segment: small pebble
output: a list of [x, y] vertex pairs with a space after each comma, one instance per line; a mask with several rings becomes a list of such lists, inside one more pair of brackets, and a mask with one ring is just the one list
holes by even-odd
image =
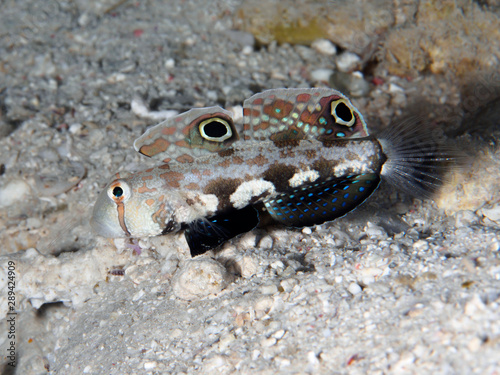
[[315, 352], [311, 351], [310, 350], [307, 354], [307, 358], [309, 363], [309, 366], [314, 368], [319, 366], [319, 360]]
[[370, 84], [364, 79], [363, 75], [359, 72], [348, 73], [337, 71], [330, 76], [329, 84], [334, 87], [340, 91], [350, 95], [354, 97], [359, 97], [366, 96], [370, 92], [371, 88]]
[[149, 362], [145, 362], [144, 365], [144, 369], [147, 370], [151, 370], [157, 367], [157, 362], [155, 361], [151, 361]]
[[187, 261], [178, 269], [173, 278], [172, 283], [172, 288], [174, 293], [178, 298], [186, 300], [191, 300], [204, 297], [209, 295], [218, 293], [224, 289], [230, 280], [230, 277], [224, 267], [219, 263], [211, 259], [197, 259]]
[[315, 82], [328, 82], [330, 78], [330, 77], [333, 73], [333, 70], [329, 69], [315, 69], [317, 70], [313, 70], [310, 74], [311, 80]]
[[479, 211], [480, 214], [490, 220], [496, 223], [496, 224], [500, 224], [500, 204], [495, 204], [497, 205], [489, 205], [482, 208]]
[[476, 214], [473, 212], [469, 210], [464, 210], [457, 212], [455, 215], [455, 226], [458, 228], [463, 227], [467, 227], [473, 224], [477, 224], [479, 220]]
[[236, 340], [234, 334], [230, 333], [221, 338], [219, 342], [219, 350], [221, 351], [225, 351], [229, 346], [232, 342]]
[[337, 53], [337, 49], [335, 45], [330, 41], [326, 39], [316, 39], [311, 45], [312, 48], [318, 52], [324, 55], [331, 56], [335, 55]]
[[259, 264], [258, 260], [254, 257], [250, 256], [243, 256], [239, 262], [237, 262], [239, 266], [240, 270], [240, 273], [243, 278], [249, 278], [253, 276], [258, 272], [259, 268]]
[[170, 58], [165, 61], [164, 66], [167, 69], [171, 69], [175, 67], [175, 60], [172, 58]]
[[404, 92], [403, 88], [393, 83], [390, 83], [388, 87], [388, 91], [391, 93], [397, 93]]
[[418, 251], [425, 251], [429, 249], [429, 245], [427, 241], [423, 240], [418, 240], [413, 244], [413, 248]]
[[245, 45], [247, 46], [244, 46], [241, 52], [244, 55], [250, 55], [253, 51], [253, 47], [249, 45]]
[[30, 188], [28, 184], [22, 180], [18, 179], [17, 180], [13, 180], [4, 185], [0, 189], [0, 207], [4, 207], [9, 206], [15, 203], [23, 200], [30, 192]]
[[256, 245], [256, 234], [253, 232], [248, 232], [241, 237], [238, 242], [238, 247], [240, 247], [243, 249], [250, 249], [255, 247]]
[[356, 295], [362, 292], [362, 288], [356, 283], [352, 282], [354, 283], [349, 284], [348, 289], [348, 290], [351, 294]]
[[258, 359], [261, 354], [262, 353], [258, 350], [253, 350], [252, 355], [252, 360], [254, 361]]
[[273, 284], [268, 284], [270, 285], [264, 285], [260, 287], [260, 290], [262, 294], [272, 295], [278, 292], [278, 290], [277, 286]]
[[345, 52], [341, 54], [337, 57], [336, 65], [337, 63], [337, 69], [342, 72], [350, 72], [357, 69], [359, 64], [361, 60], [359, 56], [351, 52]]
[[367, 222], [367, 226], [365, 227], [365, 231], [368, 236], [373, 237], [385, 237], [387, 236], [383, 228], [377, 225], [370, 222]]
[[144, 290], [140, 289], [142, 290], [140, 290], [136, 293], [133, 295], [132, 300], [133, 302], [134, 300], [134, 302], [139, 300], [143, 297], [145, 293]]
[[72, 134], [78, 135], [81, 134], [83, 126], [79, 123], [75, 123], [70, 125], [68, 131]]
[[41, 227], [42, 226], [42, 222], [37, 218], [31, 217], [33, 218], [28, 218], [26, 221], [26, 226], [30, 229], [36, 229]]
[[292, 278], [288, 278], [286, 279], [285, 279], [280, 282], [280, 286], [282, 287], [285, 292], [290, 292], [298, 283], [298, 281], [296, 279]]
[[260, 250], [265, 250], [272, 249], [273, 245], [273, 241], [272, 237], [267, 235], [268, 236], [264, 236], [260, 241], [258, 246]]
[[312, 229], [309, 227], [305, 227], [302, 229], [302, 233], [308, 235], [310, 235], [312, 233]]
[[280, 340], [285, 334], [285, 330], [281, 329], [277, 331], [273, 334], [273, 338], [274, 337], [278, 340]]
[[264, 347], [270, 347], [276, 344], [277, 341], [276, 338], [272, 337], [270, 337], [261, 341], [261, 345]]

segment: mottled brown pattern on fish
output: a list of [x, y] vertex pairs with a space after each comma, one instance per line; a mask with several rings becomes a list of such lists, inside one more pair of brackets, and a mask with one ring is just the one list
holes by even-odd
[[218, 178], [208, 182], [208, 183], [203, 190], [203, 193], [208, 194], [213, 194], [219, 199], [218, 206], [218, 210], [222, 210], [227, 207], [231, 207], [230, 197], [236, 190], [240, 186], [243, 181], [241, 179], [223, 178]]
[[231, 148], [228, 149], [219, 151], [218, 154], [221, 157], [227, 157], [233, 155], [235, 151]]
[[[346, 142], [344, 141], [335, 140], [323, 139], [317, 139], [321, 141], [323, 146], [328, 148], [330, 147], [334, 147], [339, 146], [341, 142]], [[352, 140], [351, 142], [353, 142]]]
[[185, 186], [186, 189], [191, 190], [200, 190], [200, 186], [196, 183], [192, 182], [193, 183], [190, 183], [186, 185]]
[[155, 188], [153, 188], [151, 189], [146, 186], [146, 182], [144, 182], [143, 186], [140, 186], [137, 190], [138, 193], [141, 194], [150, 192], [154, 192], [158, 190]]
[[309, 159], [316, 159], [317, 155], [317, 151], [312, 149], [308, 150], [305, 150], [304, 155], [305, 153], [305, 156]]
[[207, 170], [203, 170], [202, 174], [205, 176], [211, 176], [213, 172], [211, 170], [205, 169]]
[[151, 207], [155, 202], [155, 200], [150, 198], [146, 200], [145, 203], [149, 206]]
[[312, 168], [318, 172], [320, 176], [320, 178], [327, 178], [332, 176], [333, 174], [333, 169], [335, 165], [336, 164], [332, 161], [327, 160], [322, 157], [321, 158], [317, 160], [312, 163]]
[[261, 154], [259, 154], [259, 155], [252, 159], [247, 160], [246, 163], [246, 164], [250, 166], [255, 165], [261, 167], [269, 163], [269, 159], [264, 156]]
[[161, 218], [163, 216], [161, 215], [165, 213], [165, 203], [161, 203], [158, 210], [157, 211], [153, 213], [152, 218], [153, 221], [159, 225], [162, 226], [164, 225]]
[[192, 163], [194, 160], [195, 159], [191, 156], [187, 154], [183, 154], [176, 158], [176, 160], [180, 163]]
[[277, 191], [285, 191], [290, 188], [288, 180], [292, 178], [295, 173], [298, 172], [298, 168], [294, 166], [283, 164], [273, 164], [263, 173], [261, 177], [265, 180], [270, 181], [275, 187]]
[[225, 159], [225, 160], [217, 164], [219, 166], [223, 168], [227, 168], [232, 165], [232, 164], [231, 160], [227, 159]]
[[244, 163], [244, 159], [242, 157], [236, 156], [234, 158], [233, 156], [232, 162], [233, 160], [233, 164], [235, 164], [240, 165]]
[[153, 179], [153, 176], [151, 175], [144, 175], [140, 178], [144, 181], [151, 180]]
[[157, 168], [164, 170], [170, 170], [170, 168], [169, 164], [164, 164], [160, 166]]
[[159, 177], [165, 180], [167, 184], [171, 187], [178, 188], [180, 187], [179, 181], [184, 179], [184, 174], [179, 172], [171, 171], [172, 172], [167, 172], [159, 175]]
[[295, 139], [282, 139], [282, 137], [275, 137], [271, 136], [270, 138], [274, 143], [276, 147], [280, 148], [291, 147], [296, 147], [300, 145], [299, 140]]
[[193, 198], [188, 198], [186, 199], [186, 203], [190, 206], [192, 206], [196, 204], [198, 204], [202, 206], [206, 206], [206, 204], [200, 199], [199, 195], [197, 195]]
[[281, 149], [279, 152], [279, 157], [282, 158], [293, 158], [295, 157], [295, 153], [292, 149], [288, 148], [286, 149]]

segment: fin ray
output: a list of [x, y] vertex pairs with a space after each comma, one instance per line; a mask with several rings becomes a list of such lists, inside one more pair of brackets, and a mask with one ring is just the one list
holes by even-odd
[[428, 124], [419, 117], [412, 117], [391, 125], [390, 129], [383, 131], [378, 137], [387, 160], [382, 168], [382, 177], [395, 187], [414, 196], [429, 196], [437, 190], [444, 183], [446, 174], [454, 165], [458, 165], [462, 157], [457, 150], [442, 144], [434, 137]]

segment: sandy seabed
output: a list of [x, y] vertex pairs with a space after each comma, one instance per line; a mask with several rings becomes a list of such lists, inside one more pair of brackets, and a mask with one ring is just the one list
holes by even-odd
[[[280, 24], [271, 1], [57, 1], [4, 1], [0, 5], [0, 289], [1, 374], [200, 374], [223, 373], [424, 374], [500, 374], [500, 152], [498, 146], [498, 125], [500, 117], [497, 37], [500, 12], [497, 2], [442, 1], [443, 7], [434, 9], [431, 1], [319, 2], [343, 5], [337, 10], [361, 19], [343, 17], [334, 27], [325, 22], [313, 43], [295, 44], [293, 38], [284, 43], [267, 40], [254, 28], [291, 31]], [[136, 171], [155, 164], [132, 150], [132, 141], [165, 116], [202, 106], [219, 105], [237, 110], [246, 98], [267, 88], [329, 86], [347, 93], [373, 130], [384, 129], [399, 117], [417, 113], [435, 125], [437, 136], [463, 150], [469, 158], [462, 168], [454, 172], [435, 199], [414, 199], [383, 185], [365, 205], [335, 222], [301, 230], [277, 228], [258, 229], [226, 243], [220, 250], [192, 259], [182, 234], [140, 240], [136, 246], [97, 237], [87, 224], [97, 195], [116, 171]], [[382, 24], [362, 15], [378, 3], [387, 6]], [[314, 21], [318, 7], [308, 7], [309, 1], [296, 1], [294, 6]], [[9, 356], [13, 339], [16, 367]], [[474, 56], [462, 59], [462, 47]]]

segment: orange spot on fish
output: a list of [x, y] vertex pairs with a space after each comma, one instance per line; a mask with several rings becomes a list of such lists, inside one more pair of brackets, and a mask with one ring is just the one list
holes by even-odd
[[191, 190], [200, 190], [200, 186], [198, 184], [194, 183], [191, 183], [187, 185], [186, 184], [185, 188]]
[[160, 153], [165, 151], [171, 143], [162, 138], [158, 138], [152, 143], [148, 145], [143, 145], [139, 150], [140, 153], [147, 156], [153, 156]]
[[190, 163], [194, 162], [194, 158], [191, 156], [187, 154], [183, 154], [176, 158], [177, 161], [181, 163]]
[[184, 179], [184, 175], [182, 173], [171, 171], [159, 175], [161, 176], [159, 177], [163, 179], [164, 179], [168, 185], [175, 188], [179, 188], [180, 186], [179, 181]]
[[147, 187], [145, 182], [144, 181], [144, 185], [138, 188], [137, 191], [138, 193], [142, 194], [144, 193], [157, 191], [156, 187], [151, 189]]

